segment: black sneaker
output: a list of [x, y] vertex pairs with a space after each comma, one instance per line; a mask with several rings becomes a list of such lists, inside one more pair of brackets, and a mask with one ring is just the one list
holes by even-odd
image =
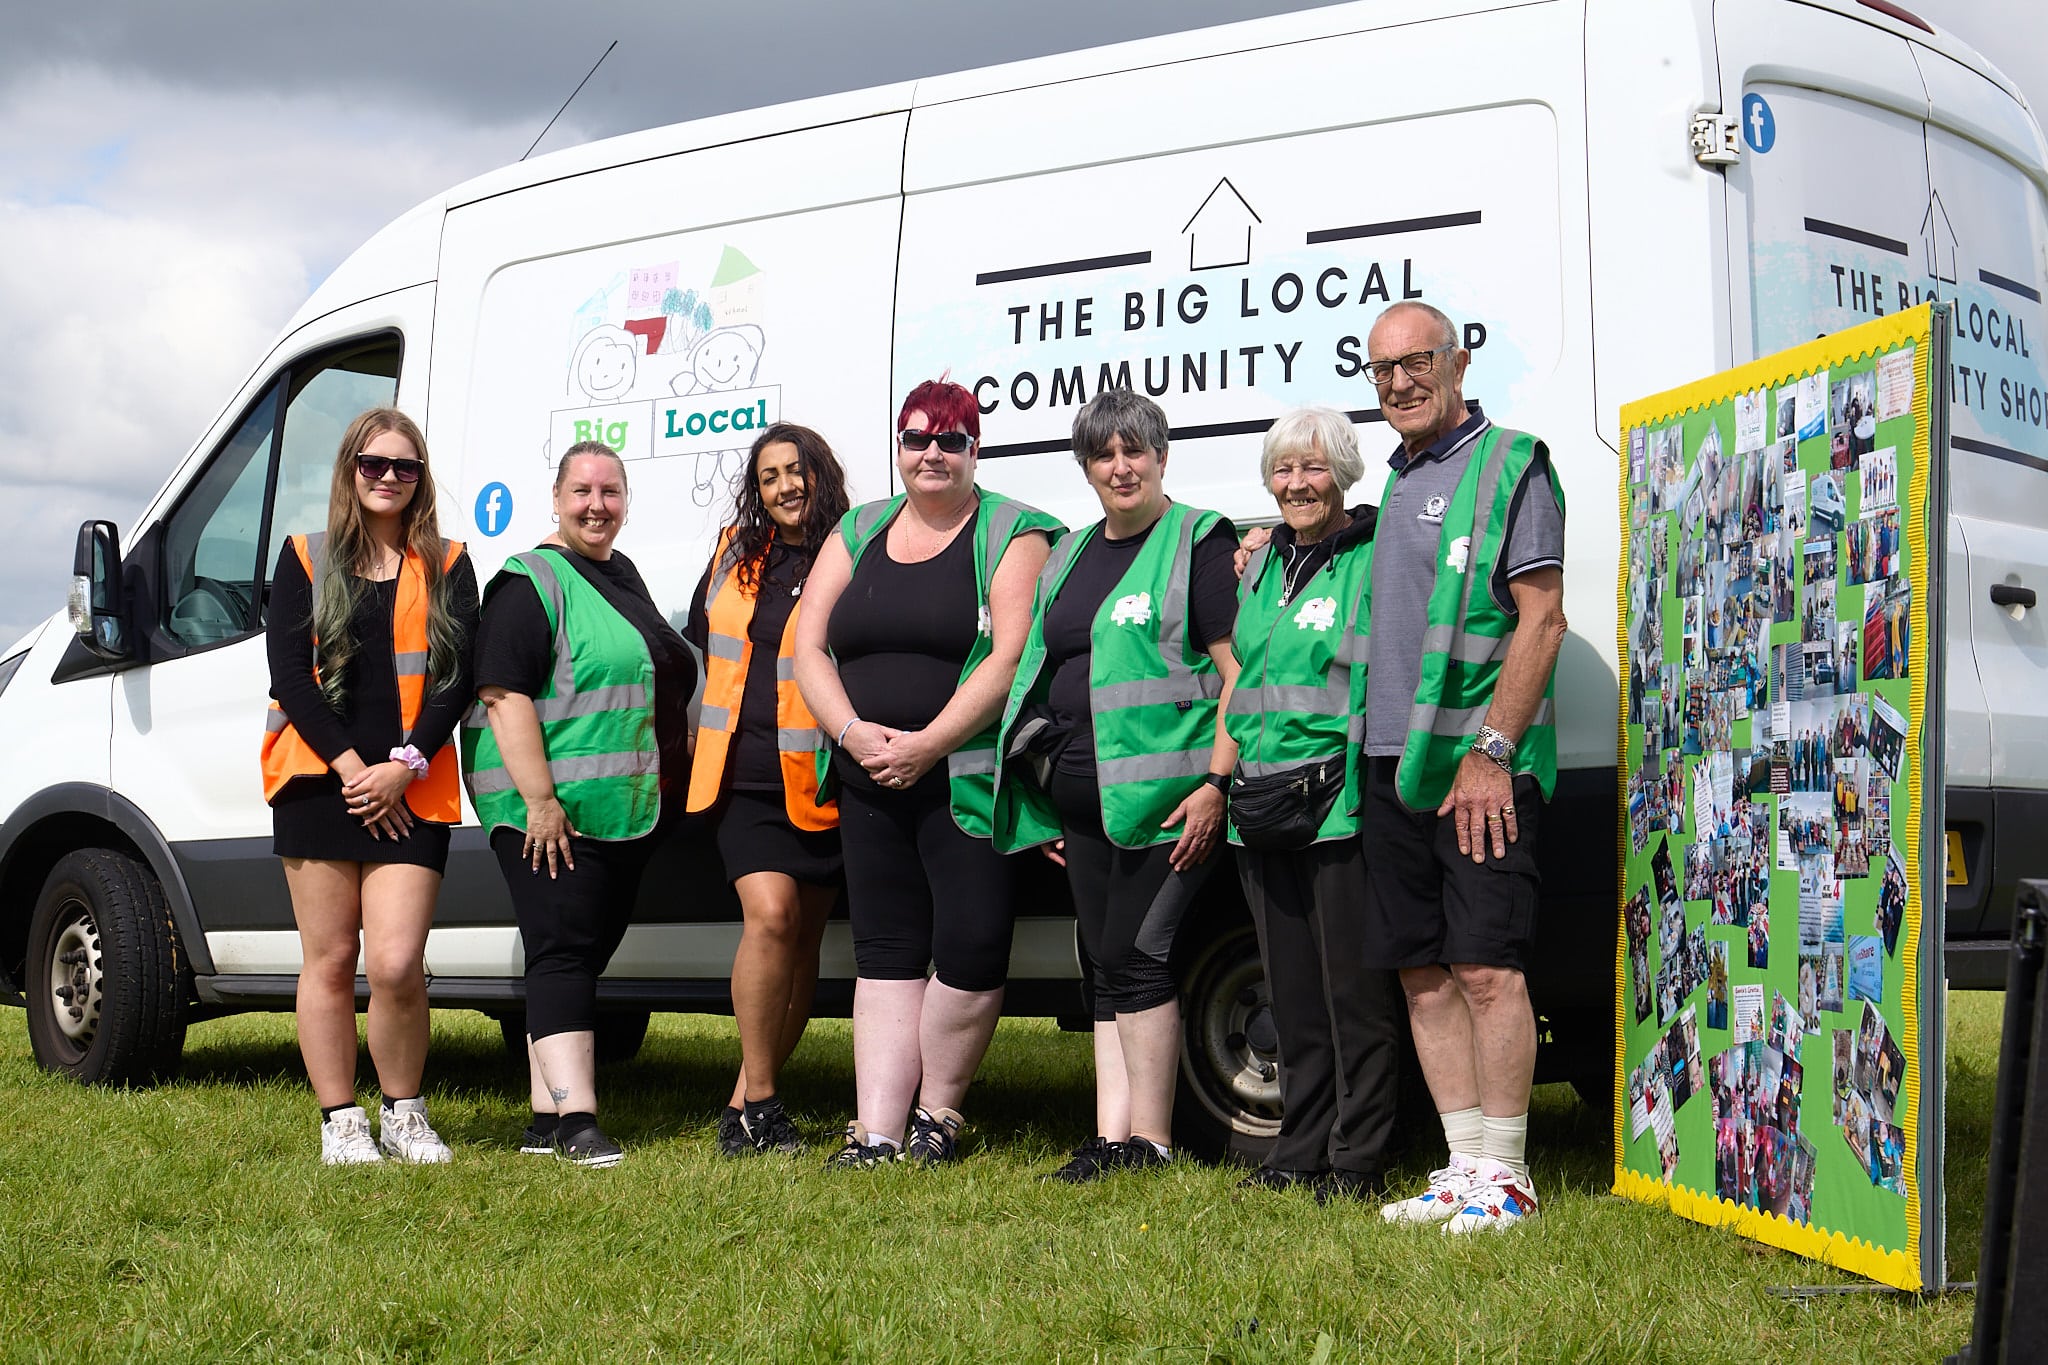
[[1376, 1200], [1386, 1192], [1385, 1176], [1379, 1172], [1332, 1169], [1318, 1174], [1312, 1183], [1314, 1195], [1318, 1203], [1324, 1205], [1343, 1200], [1365, 1201]]
[[1307, 1171], [1276, 1168], [1262, 1165], [1255, 1168], [1238, 1182], [1236, 1189], [1241, 1192], [1261, 1191], [1283, 1192], [1298, 1187], [1320, 1188], [1320, 1182], [1330, 1173], [1326, 1171]]
[[963, 1118], [957, 1111], [942, 1107], [933, 1112], [917, 1106], [912, 1112], [904, 1156], [927, 1167], [949, 1164], [959, 1159], [957, 1140], [964, 1125]]
[[1122, 1170], [1143, 1170], [1164, 1167], [1173, 1163], [1175, 1159], [1171, 1150], [1163, 1154], [1148, 1140], [1135, 1136], [1128, 1141], [1120, 1144], [1116, 1168]]
[[1121, 1149], [1125, 1145], [1098, 1135], [1088, 1138], [1073, 1150], [1068, 1161], [1057, 1169], [1039, 1175], [1039, 1180], [1078, 1184], [1100, 1179], [1121, 1165]]
[[844, 1145], [825, 1161], [825, 1169], [833, 1170], [869, 1169], [899, 1160], [900, 1152], [895, 1145], [885, 1142], [871, 1145], [866, 1142], [867, 1130], [856, 1120], [849, 1122], [846, 1128]]
[[571, 1133], [557, 1133], [553, 1151], [557, 1159], [590, 1169], [604, 1169], [616, 1166], [623, 1160], [623, 1149], [594, 1124]]
[[779, 1099], [771, 1099], [758, 1105], [749, 1104], [752, 1116], [742, 1113], [741, 1125], [744, 1138], [756, 1153], [776, 1152], [786, 1155], [800, 1154], [804, 1146], [801, 1136]]
[[722, 1156], [734, 1158], [755, 1154], [756, 1149], [746, 1133], [741, 1110], [728, 1106], [723, 1109], [717, 1124], [716, 1139], [718, 1149]]

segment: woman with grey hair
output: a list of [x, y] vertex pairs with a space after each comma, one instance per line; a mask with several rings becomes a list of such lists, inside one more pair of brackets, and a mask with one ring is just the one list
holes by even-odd
[[1103, 521], [1060, 542], [1039, 577], [1031, 626], [1005, 712], [999, 752], [1015, 760], [997, 774], [994, 840], [1005, 851], [1040, 845], [1065, 866], [1074, 901], [1095, 1022], [1097, 1130], [1051, 1178], [1078, 1184], [1117, 1170], [1161, 1166], [1171, 1159], [1173, 1102], [1181, 1033], [1176, 984], [1169, 966], [1176, 930], [1211, 867], [1209, 856], [1220, 839], [1233, 746], [1219, 724], [1220, 703], [1236, 670], [1229, 637], [1235, 615], [1234, 528], [1219, 514], [1175, 504], [1163, 491], [1170, 428], [1157, 404], [1120, 388], [1100, 393], [1074, 419], [1073, 452], [1104, 511]]
[[1307, 1187], [1321, 1202], [1379, 1192], [1394, 1109], [1397, 985], [1393, 974], [1359, 969], [1364, 869], [1357, 817], [1365, 671], [1358, 614], [1372, 554], [1376, 510], [1367, 504], [1346, 510], [1343, 495], [1364, 474], [1353, 425], [1343, 413], [1310, 406], [1283, 415], [1264, 437], [1260, 471], [1282, 517], [1269, 542], [1252, 553], [1241, 582], [1233, 642], [1240, 669], [1223, 722], [1237, 749], [1229, 834], [1258, 936], [1279, 1044], [1284, 1121], [1267, 1160], [1242, 1183], [1251, 1188]]

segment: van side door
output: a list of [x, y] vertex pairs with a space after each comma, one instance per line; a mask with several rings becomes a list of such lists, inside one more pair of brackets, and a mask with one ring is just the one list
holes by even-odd
[[111, 751], [113, 785], [144, 810], [171, 846], [192, 891], [216, 968], [223, 973], [298, 970], [297, 936], [261, 789], [257, 757], [270, 688], [264, 637], [272, 572], [287, 535], [324, 529], [334, 461], [345, 426], [362, 409], [424, 396], [424, 380], [401, 387], [408, 337], [427, 337], [433, 286], [421, 285], [333, 313], [295, 334], [160, 499], [128, 554], [146, 587], [137, 597], [136, 631], [146, 662], [115, 679]]

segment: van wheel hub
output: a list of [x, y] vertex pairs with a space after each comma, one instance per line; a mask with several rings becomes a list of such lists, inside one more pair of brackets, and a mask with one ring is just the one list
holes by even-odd
[[67, 918], [52, 947], [50, 978], [54, 1020], [66, 1038], [82, 1048], [90, 1045], [99, 1027], [104, 985], [100, 937], [87, 907], [75, 902], [66, 908]]

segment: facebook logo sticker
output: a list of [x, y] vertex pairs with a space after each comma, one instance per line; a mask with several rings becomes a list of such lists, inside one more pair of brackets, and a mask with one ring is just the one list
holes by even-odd
[[502, 482], [494, 482], [487, 485], [480, 491], [475, 506], [475, 520], [480, 531], [487, 537], [495, 537], [509, 527], [513, 508], [513, 499], [508, 486]]
[[1759, 154], [1769, 153], [1775, 141], [1775, 120], [1767, 101], [1759, 94], [1751, 93], [1744, 96], [1742, 108], [1743, 136], [1749, 147]]

